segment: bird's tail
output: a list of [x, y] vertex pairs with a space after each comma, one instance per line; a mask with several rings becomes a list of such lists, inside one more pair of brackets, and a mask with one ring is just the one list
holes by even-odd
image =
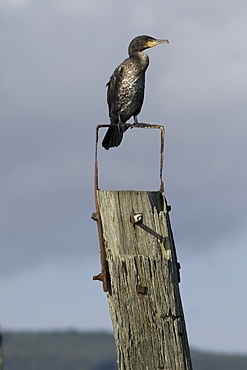
[[102, 142], [102, 146], [107, 150], [112, 147], [118, 147], [120, 144], [122, 140], [124, 131], [121, 130], [117, 127], [109, 127], [106, 133]]

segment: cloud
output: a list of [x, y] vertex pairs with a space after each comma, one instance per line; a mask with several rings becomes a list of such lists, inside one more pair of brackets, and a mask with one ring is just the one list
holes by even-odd
[[[121, 20], [130, 11], [122, 4], [123, 13], [117, 10], [112, 2], [104, 6], [95, 1], [89, 4], [63, 1], [50, 3], [38, 2], [27, 3], [25, 12], [14, 9], [9, 13], [5, 31], [4, 54], [4, 77], [1, 94], [4, 98], [2, 150], [4, 160], [2, 170], [3, 204], [7, 212], [1, 215], [5, 222], [6, 250], [11, 239], [13, 252], [17, 247], [31, 250], [28, 245], [37, 241], [47, 228], [45, 244], [53, 245], [58, 242], [61, 229], [69, 219], [69, 215], [63, 218], [61, 210], [69, 206], [70, 212], [78, 218], [81, 210], [83, 217], [89, 220], [77, 232], [78, 238], [88, 228], [90, 213], [94, 208], [93, 189], [93, 161], [95, 125], [108, 121], [105, 84], [114, 69], [127, 55], [127, 46], [132, 37], [139, 33], [147, 33], [170, 39], [171, 43], [148, 51], [151, 61], [147, 74], [146, 96], [140, 120], [166, 124], [166, 150], [165, 169], [166, 195], [174, 206], [172, 216], [177, 239], [186, 244], [197, 244], [203, 234], [201, 246], [214, 243], [224, 232], [233, 233], [245, 228], [244, 204], [246, 178], [243, 171], [246, 154], [245, 138], [246, 52], [243, 46], [243, 35], [246, 28], [243, 15], [246, 5], [242, 2], [229, 2], [222, 8], [222, 2], [204, 3], [199, 6], [194, 0], [179, 7], [175, 4], [165, 7], [158, 1], [161, 11], [150, 11], [149, 2], [135, 3], [124, 24]], [[102, 153], [103, 158], [111, 161], [101, 174], [102, 183], [121, 188], [127, 178], [126, 187], [151, 186], [158, 170], [159, 153], [155, 157], [157, 165], [150, 161], [151, 154], [145, 149], [157, 144], [157, 138], [132, 131], [126, 133], [123, 145], [117, 152]], [[141, 152], [141, 161], [137, 165], [125, 159], [128, 143], [134, 143], [134, 148]], [[44, 245], [42, 253], [44, 260], [50, 256], [52, 250]], [[23, 232], [31, 222], [34, 240]], [[58, 226], [53, 230], [47, 225], [53, 223], [56, 217]], [[75, 233], [72, 225], [66, 232]], [[158, 177], [153, 189], [159, 186]], [[11, 235], [15, 223], [15, 236]], [[54, 247], [54, 257], [59, 249]], [[120, 176], [114, 176], [119, 168]]]
[[1, 7], [4, 9], [8, 8], [13, 9], [19, 9], [23, 7], [25, 7], [31, 4], [34, 0], [3, 0], [1, 3]]

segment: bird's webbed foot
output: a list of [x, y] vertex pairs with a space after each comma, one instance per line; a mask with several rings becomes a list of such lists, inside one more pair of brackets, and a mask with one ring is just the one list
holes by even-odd
[[135, 125], [139, 125], [139, 126], [143, 127], [143, 123], [139, 123], [137, 117], [138, 116], [134, 116], [134, 123]]
[[[133, 125], [139, 125], [138, 118], [137, 120], [137, 116], [134, 115], [133, 118], [134, 116], [134, 121]], [[133, 127], [130, 126], [131, 130]]]
[[137, 116], [134, 116], [134, 124], [138, 125], [139, 124]]

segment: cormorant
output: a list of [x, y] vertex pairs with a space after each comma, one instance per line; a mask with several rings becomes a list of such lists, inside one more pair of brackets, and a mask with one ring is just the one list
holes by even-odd
[[118, 127], [109, 127], [102, 142], [102, 146], [107, 150], [110, 148], [119, 146], [122, 140], [124, 131], [126, 130], [125, 123], [128, 120], [133, 116], [135, 124], [138, 124], [137, 115], [140, 113], [144, 98], [145, 78], [145, 72], [149, 64], [149, 56], [141, 51], [163, 43], [170, 43], [166, 40], [156, 39], [150, 36], [142, 35], [134, 38], [130, 43], [128, 49], [129, 58], [125, 59], [114, 71], [107, 84], [107, 101], [109, 109], [110, 124], [118, 125]]

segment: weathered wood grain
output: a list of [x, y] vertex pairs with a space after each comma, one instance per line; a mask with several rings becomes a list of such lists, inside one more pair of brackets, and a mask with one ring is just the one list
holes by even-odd
[[[110, 278], [110, 289], [108, 293], [108, 301], [113, 325], [118, 357], [118, 365], [120, 370], [154, 370], [158, 369], [175, 370], [185, 370], [192, 369], [185, 324], [179, 289], [179, 275], [175, 247], [165, 200], [162, 193], [158, 192], [138, 191], [103, 191], [97, 190], [97, 195]], [[130, 220], [132, 213], [143, 213], [143, 219], [141, 224], [133, 225]]]

